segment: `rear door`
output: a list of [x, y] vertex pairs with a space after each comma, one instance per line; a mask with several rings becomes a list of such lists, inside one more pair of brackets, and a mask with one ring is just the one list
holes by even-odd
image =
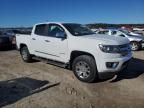
[[35, 25], [35, 30], [31, 37], [31, 40], [30, 44], [31, 42], [31, 47], [33, 54], [37, 56], [44, 57], [44, 55], [39, 52], [43, 52], [44, 49], [43, 49], [45, 41], [45, 37], [47, 36], [46, 33], [47, 24], [41, 24], [36, 26]]

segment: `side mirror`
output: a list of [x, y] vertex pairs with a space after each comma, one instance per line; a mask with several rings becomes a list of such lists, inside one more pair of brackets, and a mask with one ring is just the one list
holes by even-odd
[[118, 36], [124, 37], [126, 36], [122, 34]]
[[56, 33], [56, 37], [59, 38], [65, 39], [66, 37], [66, 36], [65, 32], [58, 32], [60, 33]]

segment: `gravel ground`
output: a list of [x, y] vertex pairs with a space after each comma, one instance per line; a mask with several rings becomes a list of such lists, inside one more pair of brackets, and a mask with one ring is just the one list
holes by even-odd
[[72, 71], [47, 64], [42, 62], [24, 63], [21, 59], [19, 52], [14, 50], [9, 51], [0, 51], [0, 107], [9, 108], [144, 108], [144, 55], [144, 51], [133, 52], [133, 59], [130, 63], [127, 70], [123, 71], [113, 78], [105, 81], [100, 81], [90, 84], [81, 82], [74, 77]]

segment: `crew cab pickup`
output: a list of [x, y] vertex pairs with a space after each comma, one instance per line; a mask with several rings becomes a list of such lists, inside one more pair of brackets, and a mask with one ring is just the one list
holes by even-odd
[[48, 63], [64, 67], [69, 67], [67, 68], [72, 69], [76, 77], [80, 80], [86, 82], [92, 82], [96, 79], [98, 78], [102, 79], [106, 78], [110, 76], [112, 77], [113, 76], [118, 72], [126, 68], [128, 63], [132, 57], [132, 54], [130, 48], [130, 43], [128, 39], [124, 37], [112, 37], [104, 35], [100, 35], [96, 34], [89, 29], [85, 26], [80, 24], [70, 23], [61, 23], [51, 22], [47, 22], [45, 23], [40, 23], [33, 26], [33, 29], [31, 35], [25, 35], [17, 34], [16, 37], [16, 41], [17, 47], [19, 50], [23, 60], [26, 62], [30, 62], [33, 60], [31, 59], [40, 58], [46, 60]]

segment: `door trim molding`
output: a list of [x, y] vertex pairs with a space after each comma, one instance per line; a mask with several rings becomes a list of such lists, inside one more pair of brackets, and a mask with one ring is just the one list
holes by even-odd
[[57, 57], [61, 57], [56, 55], [55, 55], [43, 52], [37, 51], [35, 51], [35, 52], [44, 54], [53, 56]]

